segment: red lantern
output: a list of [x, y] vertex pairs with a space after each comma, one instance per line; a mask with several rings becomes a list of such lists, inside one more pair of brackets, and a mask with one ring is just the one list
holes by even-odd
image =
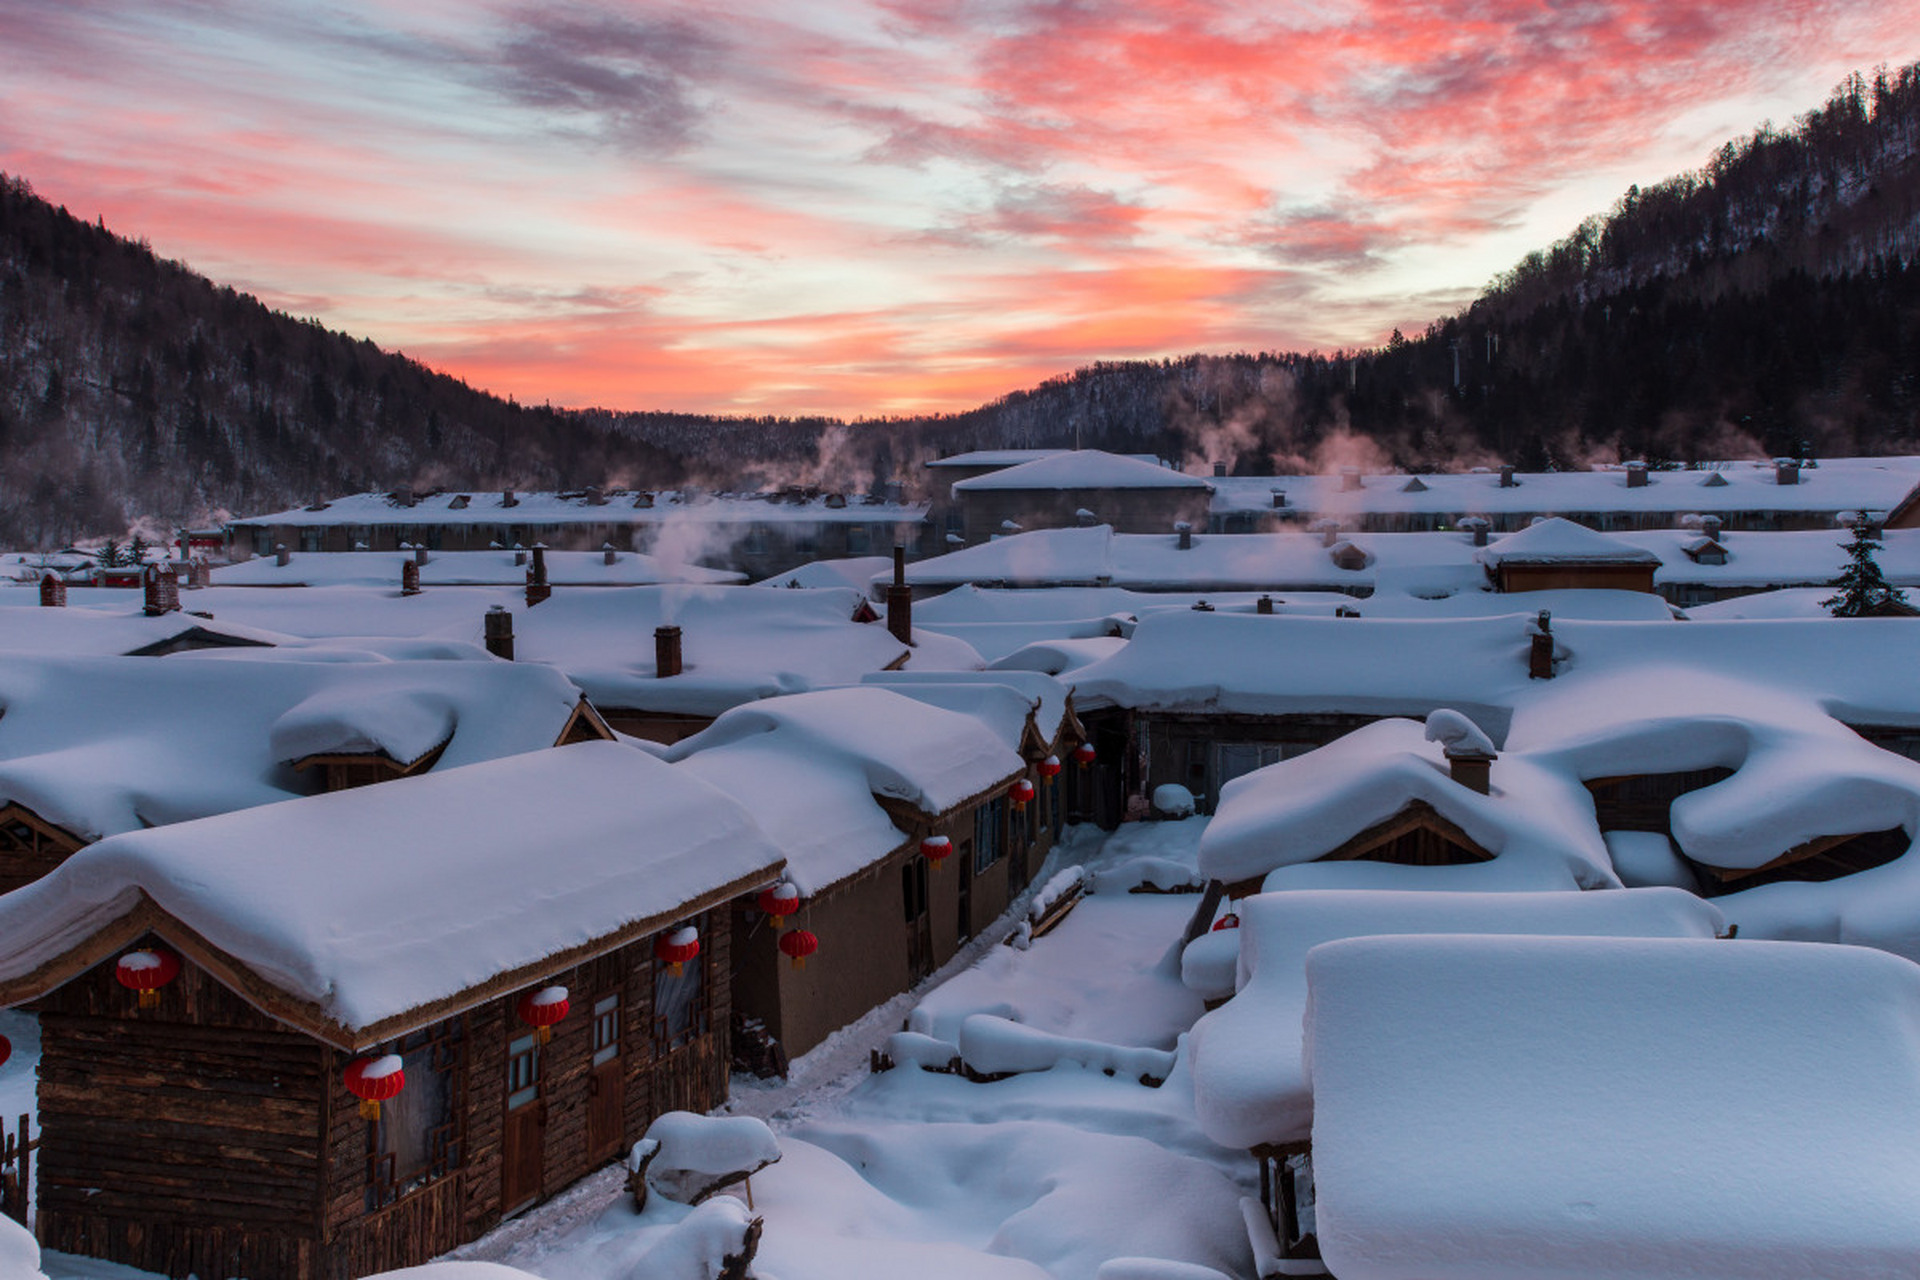
[[1009, 793], [1015, 812], [1023, 811], [1026, 805], [1034, 799], [1036, 792], [1031, 781], [1023, 777], [1015, 782], [1012, 786]]
[[682, 976], [684, 964], [696, 958], [700, 952], [700, 944], [697, 931], [693, 926], [684, 926], [670, 932], [661, 934], [656, 940], [654, 951], [657, 959], [669, 965], [671, 974], [676, 977]]
[[1052, 779], [1058, 776], [1062, 770], [1062, 763], [1056, 755], [1050, 755], [1038, 764], [1037, 770], [1041, 777], [1047, 779]]
[[516, 1014], [523, 1023], [536, 1028], [538, 1043], [544, 1045], [551, 1040], [551, 1028], [565, 1018], [570, 1009], [567, 987], [555, 985], [522, 996], [516, 1007]]
[[1097, 753], [1093, 745], [1089, 742], [1084, 742], [1074, 749], [1072, 757], [1077, 766], [1083, 769], [1095, 762], [1097, 758]]
[[920, 853], [937, 871], [953, 851], [952, 840], [943, 834], [924, 838], [920, 845]]
[[389, 1054], [356, 1058], [344, 1071], [344, 1080], [347, 1088], [359, 1101], [359, 1111], [362, 1118], [372, 1121], [380, 1119], [380, 1103], [397, 1096], [404, 1088], [405, 1078], [400, 1055]]
[[121, 985], [138, 993], [138, 1005], [142, 1008], [151, 1008], [159, 1003], [159, 990], [170, 983], [180, 972], [181, 962], [178, 956], [169, 951], [155, 949], [131, 951], [120, 957], [116, 967], [116, 978]]
[[797, 913], [801, 899], [800, 890], [791, 882], [784, 880], [765, 889], [758, 895], [757, 904], [762, 912], [770, 917], [772, 926], [777, 929], [782, 926], [786, 917]]
[[10, 1059], [12, 1048], [10, 1040], [3, 1035], [0, 1035], [0, 1066], [2, 1066]]
[[1236, 913], [1230, 911], [1218, 919], [1212, 926], [1212, 931], [1221, 931], [1239, 928], [1240, 920]]
[[818, 940], [816, 934], [804, 929], [793, 929], [782, 934], [778, 944], [781, 951], [791, 959], [794, 968], [804, 970], [807, 958], [818, 950]]

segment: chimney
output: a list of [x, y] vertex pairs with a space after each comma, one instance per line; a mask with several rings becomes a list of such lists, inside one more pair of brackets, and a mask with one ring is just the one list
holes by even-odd
[[414, 563], [418, 566], [426, 566], [429, 562], [428, 548], [425, 543], [416, 543], [414, 550]]
[[1212, 472], [1214, 477], [1226, 477], [1228, 474], [1228, 467], [1226, 462], [1217, 460], [1212, 463]]
[[1279, 489], [1271, 489], [1272, 508], [1278, 510], [1287, 508], [1287, 500], [1285, 492]]
[[484, 646], [491, 655], [513, 662], [515, 656], [512, 614], [503, 606], [491, 606], [483, 618], [484, 630]]
[[416, 560], [408, 560], [402, 562], [401, 585], [401, 593], [403, 597], [421, 594], [420, 577], [420, 563]]
[[896, 544], [893, 549], [893, 583], [887, 588], [885, 598], [887, 626], [890, 633], [903, 644], [912, 645], [912, 592], [905, 575], [905, 549], [903, 544]]
[[1214, 607], [1209, 604], [1202, 598], [1192, 607], [1195, 612], [1215, 612]]
[[1625, 464], [1626, 478], [1626, 486], [1630, 488], [1646, 487], [1648, 480], [1647, 464], [1643, 461], [1630, 461]]
[[1531, 635], [1529, 658], [1529, 677], [1535, 679], [1550, 679], [1554, 677], [1553, 662], [1554, 640], [1550, 630], [1550, 611], [1540, 610], [1537, 620], [1537, 628]]
[[528, 554], [525, 548], [519, 544], [515, 544], [513, 551], [513, 562], [516, 567], [524, 567], [528, 562]]
[[1193, 545], [1193, 532], [1191, 523], [1184, 521], [1180, 521], [1173, 524], [1178, 540], [1178, 550], [1191, 550]]
[[1274, 601], [1270, 595], [1264, 594], [1256, 602], [1256, 613], [1262, 615], [1272, 615], [1274, 611]]
[[606, 499], [600, 486], [590, 484], [585, 491], [585, 500], [587, 505], [596, 506], [606, 504]]
[[529, 609], [552, 596], [544, 556], [545, 544], [535, 543], [531, 550], [532, 562], [527, 572], [526, 591], [526, 599]]
[[603, 563], [609, 566], [617, 564], [617, 553], [612, 543], [603, 543]]
[[188, 586], [193, 589], [209, 588], [211, 584], [210, 564], [205, 556], [196, 556], [189, 562], [188, 575]]
[[180, 609], [177, 578], [173, 568], [156, 565], [148, 565], [142, 574], [144, 593], [144, 614], [149, 617], [157, 617]]
[[1357, 491], [1363, 488], [1361, 473], [1358, 467], [1350, 466], [1340, 467], [1341, 491]]
[[1468, 516], [1459, 521], [1458, 527], [1469, 532], [1472, 536], [1472, 545], [1476, 547], [1488, 546], [1491, 523], [1486, 517]]
[[65, 581], [50, 569], [41, 576], [39, 587], [41, 607], [65, 607], [67, 602], [67, 587]]
[[1340, 522], [1329, 518], [1324, 518], [1315, 522], [1309, 527], [1320, 534], [1323, 548], [1330, 548], [1338, 541], [1341, 529]]
[[518, 505], [518, 500], [514, 491], [509, 489], [502, 491], [501, 507], [511, 508]]
[[286, 567], [290, 562], [290, 552], [284, 543], [275, 544], [275, 564], [279, 567]]
[[1482, 795], [1490, 794], [1490, 765], [1497, 758], [1496, 754], [1475, 752], [1456, 754], [1448, 751], [1447, 756], [1451, 778], [1456, 782]]
[[656, 655], [656, 677], [665, 678], [682, 674], [683, 668], [681, 627], [662, 624], [655, 629]]
[[1721, 517], [1716, 515], [1707, 515], [1701, 519], [1701, 530], [1704, 535], [1718, 542], [1722, 540], [1723, 534], [1723, 521]]
[[1506, 488], [1518, 487], [1515, 478], [1515, 467], [1509, 463], [1499, 468], [1499, 487]]
[[1777, 458], [1773, 460], [1775, 471], [1775, 481], [1777, 485], [1790, 486], [1799, 484], [1800, 463], [1796, 460], [1791, 458]]

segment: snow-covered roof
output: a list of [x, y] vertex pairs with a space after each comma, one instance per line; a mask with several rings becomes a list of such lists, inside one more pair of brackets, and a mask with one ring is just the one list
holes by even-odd
[[1920, 456], [1827, 459], [1798, 472], [1798, 484], [1778, 485], [1772, 461], [1745, 461], [1715, 464], [1715, 470], [1648, 471], [1645, 486], [1628, 486], [1624, 467], [1516, 475], [1516, 485], [1501, 488], [1499, 474], [1489, 471], [1419, 476], [1426, 489], [1407, 491], [1407, 474], [1368, 474], [1357, 491], [1345, 490], [1340, 475], [1212, 478], [1214, 512], [1271, 512], [1274, 492], [1285, 494], [1287, 508], [1314, 513], [1524, 514], [1528, 513], [1699, 512], [1890, 510], [1920, 482]]
[[[501, 492], [473, 491], [432, 493], [408, 505], [377, 491], [331, 498], [322, 509], [298, 508], [235, 519], [232, 526], [369, 526], [487, 525], [491, 526], [602, 525], [656, 526], [676, 522], [730, 524], [919, 522], [928, 510], [924, 503], [875, 502], [850, 496], [841, 504], [830, 504], [824, 495], [796, 501], [777, 493], [693, 495], [671, 490], [658, 491], [651, 506], [635, 507], [633, 490], [608, 489], [603, 503], [593, 504], [585, 493], [515, 492], [515, 506], [505, 506]], [[453, 505], [463, 495], [470, 500], [462, 506]]]
[[955, 482], [951, 487], [955, 493], [1013, 490], [1040, 490], [1073, 491], [1100, 489], [1183, 489], [1203, 492], [1212, 490], [1209, 481], [1138, 458], [1095, 450], [1060, 452]]
[[907, 670], [872, 673], [862, 678], [862, 684], [886, 688], [901, 695], [981, 719], [1006, 744], [1019, 750], [1029, 719], [1040, 737], [1051, 743], [1065, 726], [1070, 687], [1052, 676], [1036, 671], [1003, 670], [960, 672]]
[[899, 800], [930, 816], [946, 812], [1010, 781], [1025, 766], [1022, 758], [979, 719], [881, 688], [853, 687], [783, 697], [732, 709], [703, 731], [669, 748], [666, 759], [734, 796], [770, 831], [777, 833], [792, 879], [811, 896], [887, 856], [906, 840], [875, 797]]
[[1564, 877], [1564, 888], [1603, 888], [1617, 884], [1585, 790], [1578, 779], [1510, 752], [1491, 768], [1491, 794], [1483, 795], [1451, 778], [1441, 742], [1427, 740], [1424, 725], [1412, 719], [1387, 719], [1371, 723], [1306, 754], [1259, 769], [1228, 782], [1199, 848], [1199, 869], [1207, 876], [1230, 884], [1264, 876], [1280, 867], [1313, 861], [1416, 803], [1424, 804], [1490, 854], [1503, 870], [1524, 862], [1539, 863]]
[[1560, 517], [1551, 517], [1538, 521], [1523, 530], [1501, 537], [1479, 552], [1477, 558], [1485, 564], [1528, 564], [1657, 563], [1659, 558], [1651, 552], [1623, 540]]
[[98, 957], [100, 936], [130, 940], [150, 928], [197, 960], [240, 971], [287, 999], [273, 1014], [338, 1045], [361, 1048], [519, 985], [774, 877], [781, 853], [740, 806], [693, 775], [618, 743], [591, 742], [113, 837], [84, 849], [43, 879], [0, 898], [0, 997], [13, 1004], [57, 984]]
[[1653, 888], [1586, 892], [1485, 893], [1307, 890], [1257, 895], [1240, 902], [1238, 993], [1195, 1025], [1189, 1040], [1197, 1119], [1207, 1136], [1230, 1149], [1306, 1139], [1315, 1117], [1303, 1057], [1302, 1022], [1308, 999], [1306, 971], [1308, 954], [1316, 945], [1336, 939], [1382, 934], [1532, 934], [1712, 938], [1723, 926], [1718, 910], [1680, 889]]
[[435, 768], [442, 769], [553, 746], [579, 706], [580, 692], [556, 671], [493, 662], [393, 661], [324, 662], [254, 661], [242, 657], [141, 659], [14, 655], [0, 665], [0, 805], [15, 803], [86, 840], [306, 795], [314, 785], [287, 766], [311, 754], [382, 753], [404, 765], [444, 746]]
[[[262, 556], [212, 569], [212, 582], [224, 587], [358, 586], [397, 589], [402, 580], [403, 564], [414, 560], [413, 553], [398, 551], [302, 552], [290, 554], [287, 566], [278, 565], [274, 556]], [[543, 554], [549, 583], [554, 586], [634, 586], [661, 583], [728, 583], [745, 581], [742, 574], [683, 563], [673, 563], [629, 550], [614, 552], [614, 563], [608, 564], [603, 552], [549, 550]], [[529, 565], [515, 563], [514, 553], [506, 550], [434, 551], [419, 570], [422, 589], [449, 586], [516, 586], [524, 583]]]
[[870, 584], [883, 580], [890, 581], [891, 560], [890, 556], [864, 556], [813, 561], [759, 581], [755, 585], [773, 588], [840, 588], [849, 587], [865, 592]]
[[[266, 646], [285, 642], [285, 636], [261, 629], [175, 610], [157, 617], [146, 617], [137, 603], [127, 608], [121, 600], [139, 600], [140, 592], [101, 592], [98, 607], [41, 608], [37, 603], [37, 590], [0, 587], [0, 607], [0, 624], [0, 652], [112, 655], [140, 654], [196, 645]], [[88, 604], [92, 594], [75, 588], [79, 606]]]
[[1920, 1250], [1920, 1117], [1912, 1103], [1920, 1068], [1920, 967], [1856, 947], [1666, 939], [1373, 937], [1328, 944], [1307, 957], [1316, 1221], [1322, 1257], [1342, 1280], [1557, 1277], [1573, 1280], [1732, 1280], [1787, 1275], [1856, 1280], [1904, 1273]]
[[930, 460], [923, 464], [929, 468], [964, 468], [987, 467], [1000, 468], [1013, 466], [1067, 452], [1069, 450], [1050, 448], [1027, 449], [976, 450]]

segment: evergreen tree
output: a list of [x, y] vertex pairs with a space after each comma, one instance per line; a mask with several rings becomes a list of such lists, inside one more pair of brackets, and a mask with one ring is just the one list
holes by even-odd
[[1869, 520], [1867, 511], [1858, 511], [1853, 521], [1851, 542], [1843, 545], [1850, 559], [1838, 578], [1829, 584], [1839, 593], [1821, 602], [1835, 617], [1882, 616], [1895, 608], [1906, 606], [1905, 594], [1888, 583], [1876, 561], [1875, 554], [1882, 546], [1878, 530]]
[[143, 537], [137, 531], [133, 536], [128, 546], [126, 555], [127, 563], [135, 567], [140, 567], [145, 563], [150, 547]]
[[97, 563], [103, 568], [111, 568], [120, 566], [123, 562], [123, 551], [117, 539], [109, 536], [102, 544], [96, 554]]

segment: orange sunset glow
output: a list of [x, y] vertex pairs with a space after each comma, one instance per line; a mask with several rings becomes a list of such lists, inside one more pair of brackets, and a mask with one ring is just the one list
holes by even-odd
[[1920, 7], [1877, 0], [1357, 0], [1249, 5], [1196, 0], [826, 0], [802, 5], [343, 0], [330, 5], [222, 0], [0, 0], [0, 170], [28, 179], [41, 194], [229, 285], [527, 403], [720, 412], [864, 415], [962, 409], [1087, 363], [1204, 351], [1325, 349], [1372, 344], [1464, 305], [1495, 275], [1638, 184], [1701, 165], [1718, 144], [1814, 106], [1846, 71], [1920, 58]]

